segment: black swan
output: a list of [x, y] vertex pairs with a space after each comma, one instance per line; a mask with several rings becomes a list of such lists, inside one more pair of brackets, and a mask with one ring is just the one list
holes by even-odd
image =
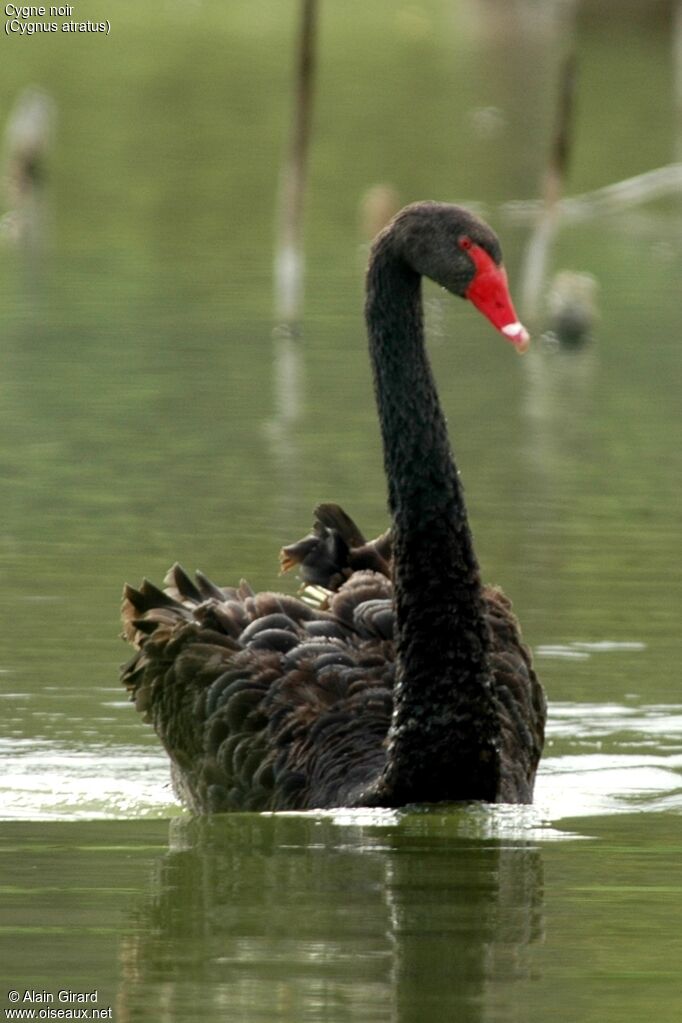
[[153, 725], [169, 755], [176, 793], [193, 812], [296, 810], [345, 806], [397, 807], [412, 803], [445, 801], [530, 802], [543, 742], [546, 701], [509, 603], [499, 589], [482, 586], [459, 479], [424, 345], [420, 278], [425, 275], [455, 294], [469, 299], [521, 351], [529, 342], [509, 298], [498, 240], [490, 228], [463, 208], [425, 201], [404, 208], [374, 241], [367, 278], [366, 318], [384, 452], [392, 524], [390, 533], [368, 544], [351, 519], [335, 505], [319, 506], [314, 533], [282, 551], [282, 567], [300, 564], [304, 579], [324, 588], [316, 608], [293, 596], [267, 592], [255, 594], [244, 581], [237, 588], [220, 588], [199, 572], [193, 581], [178, 565], [171, 569], [163, 592], [145, 580], [139, 590], [125, 587], [123, 607], [124, 634], [138, 650], [121, 674], [136, 706]]

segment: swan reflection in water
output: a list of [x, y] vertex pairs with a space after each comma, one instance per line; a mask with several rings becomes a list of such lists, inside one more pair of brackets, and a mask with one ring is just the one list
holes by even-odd
[[537, 841], [489, 838], [490, 811], [467, 807], [404, 813], [386, 810], [341, 811], [341, 825], [334, 815], [230, 815], [172, 822], [170, 851], [158, 862], [147, 899], [139, 906], [131, 933], [123, 942], [120, 1018], [186, 1019], [189, 1006], [200, 1017], [250, 1020], [295, 1019], [425, 1021], [461, 1018], [470, 1021], [487, 1019], [507, 984], [530, 976], [533, 945], [542, 938], [542, 861]]

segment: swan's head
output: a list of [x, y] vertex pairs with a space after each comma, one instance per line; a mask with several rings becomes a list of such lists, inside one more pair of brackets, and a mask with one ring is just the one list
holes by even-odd
[[431, 202], [419, 202], [406, 207], [398, 214], [386, 232], [398, 254], [418, 274], [428, 277], [452, 293], [471, 301], [488, 320], [522, 353], [529, 347], [530, 336], [518, 319], [509, 292], [499, 241], [490, 227], [467, 210], [451, 204]]

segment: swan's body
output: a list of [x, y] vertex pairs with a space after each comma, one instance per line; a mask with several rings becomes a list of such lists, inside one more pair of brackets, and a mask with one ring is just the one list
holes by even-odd
[[305, 578], [330, 590], [325, 606], [313, 609], [298, 598], [270, 593], [253, 594], [247, 586], [220, 590], [201, 575], [194, 584], [178, 566], [170, 572], [165, 593], [145, 582], [140, 590], [125, 589], [124, 630], [138, 650], [122, 676], [138, 707], [152, 722], [170, 756], [177, 793], [194, 811], [303, 809], [339, 806], [392, 806], [446, 800], [529, 802], [543, 741], [546, 702], [507, 600], [498, 590], [482, 587], [462, 494], [424, 345], [419, 278], [425, 274], [455, 293], [469, 298], [520, 348], [528, 338], [516, 319], [506, 290], [497, 240], [488, 227], [457, 207], [422, 202], [406, 208], [376, 240], [368, 273], [366, 317], [384, 447], [392, 532], [369, 545], [343, 512], [319, 522], [315, 534], [282, 552], [285, 568], [299, 560]]

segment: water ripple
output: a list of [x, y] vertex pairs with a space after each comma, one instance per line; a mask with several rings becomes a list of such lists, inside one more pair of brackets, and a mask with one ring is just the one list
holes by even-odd
[[[519, 832], [541, 838], [553, 838], [558, 833], [550, 826], [568, 818], [639, 812], [682, 811], [682, 704], [633, 707], [613, 703], [599, 704], [557, 703], [550, 707], [547, 750], [537, 779], [536, 804], [530, 808], [493, 808], [487, 815], [486, 832], [502, 835]], [[76, 749], [60, 742], [44, 740], [0, 739], [0, 802], [2, 819], [31, 820], [117, 819], [139, 817], [169, 817], [181, 813], [171, 791], [167, 758], [160, 748], [94, 745]], [[339, 821], [350, 813], [357, 824], [377, 823], [377, 811], [330, 811]], [[380, 812], [380, 822], [386, 824], [393, 811]]]
[[178, 811], [170, 786], [168, 763], [162, 751], [151, 751], [147, 748], [95, 746], [77, 750], [46, 740], [24, 740], [2, 739], [0, 743], [0, 820], [74, 820], [146, 817], [169, 817]]

